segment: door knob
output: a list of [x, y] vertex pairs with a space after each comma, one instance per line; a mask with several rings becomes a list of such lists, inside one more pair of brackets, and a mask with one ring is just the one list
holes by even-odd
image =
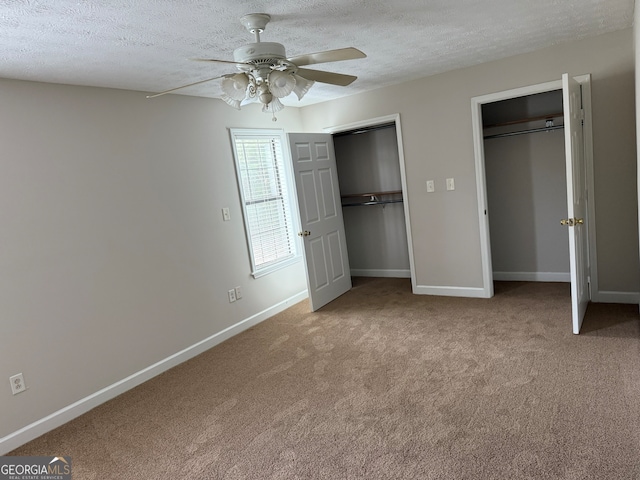
[[310, 231], [304, 230], [306, 231], [299, 232], [298, 235], [299, 236], [303, 237], [304, 235], [305, 237], [310, 235], [311, 233]]
[[580, 225], [584, 224], [584, 219], [582, 218], [570, 218], [568, 219], [563, 219], [560, 221], [561, 225], [572, 226]]

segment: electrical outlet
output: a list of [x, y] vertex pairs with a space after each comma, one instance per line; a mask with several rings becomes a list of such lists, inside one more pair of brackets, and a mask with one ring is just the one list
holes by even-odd
[[23, 374], [19, 373], [10, 377], [10, 382], [11, 386], [12, 394], [15, 395], [22, 392], [26, 390], [26, 383], [25, 385]]
[[242, 297], [242, 289], [240, 286], [236, 286], [238, 287], [235, 287], [235, 296], [237, 300], [240, 300]]
[[235, 289], [232, 289], [228, 291], [229, 302], [232, 303], [236, 301], [236, 293]]

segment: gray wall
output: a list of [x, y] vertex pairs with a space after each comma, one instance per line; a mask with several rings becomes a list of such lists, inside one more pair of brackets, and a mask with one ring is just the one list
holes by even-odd
[[[482, 277], [478, 209], [471, 114], [471, 97], [560, 79], [565, 72], [575, 75], [592, 73], [592, 93], [595, 196], [595, 214], [597, 230], [597, 260], [599, 293], [609, 299], [636, 300], [640, 285], [638, 270], [638, 207], [636, 180], [636, 163], [633, 38], [631, 28], [608, 34], [422, 79], [305, 108], [302, 113], [306, 129], [320, 132], [322, 128], [352, 123], [396, 113], [401, 117], [408, 186], [408, 197], [417, 290], [424, 293], [473, 294], [482, 286]], [[446, 177], [455, 177], [456, 191], [443, 191]], [[426, 193], [425, 180], [435, 179], [437, 192]]]
[[[140, 92], [0, 80], [0, 143], [3, 149], [0, 164], [0, 272], [1, 331], [0, 336], [0, 433], [1, 438], [306, 290], [303, 262], [258, 279], [252, 279], [231, 147], [227, 126], [274, 128], [270, 117], [256, 110], [237, 112], [219, 100], [170, 95], [150, 101]], [[290, 130], [300, 124], [298, 109], [286, 109], [278, 114], [278, 127]], [[21, 371], [29, 389], [17, 396], [11, 396], [6, 379]], [[226, 291], [241, 285], [244, 298], [230, 305]], [[229, 207], [232, 221], [222, 222], [221, 207]]]
[[[358, 206], [344, 207], [343, 212], [349, 259], [352, 275], [371, 276], [410, 276], [409, 257], [403, 206], [400, 202], [383, 206]], [[396, 128], [386, 128], [353, 135], [340, 135], [334, 137], [339, 182], [341, 194], [392, 191], [402, 190], [396, 132]], [[344, 203], [350, 203], [357, 199], [347, 198]]]

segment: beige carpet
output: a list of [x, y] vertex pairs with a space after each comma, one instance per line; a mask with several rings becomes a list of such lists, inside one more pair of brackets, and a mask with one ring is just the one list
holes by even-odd
[[317, 313], [310, 313], [305, 301], [11, 453], [14, 455], [60, 454], [72, 456], [74, 480], [91, 479], [626, 479], [640, 479], [640, 331], [636, 305], [590, 305], [582, 336], [571, 335], [569, 286], [565, 284], [498, 283], [493, 300], [412, 296], [408, 279], [355, 279], [354, 289]]

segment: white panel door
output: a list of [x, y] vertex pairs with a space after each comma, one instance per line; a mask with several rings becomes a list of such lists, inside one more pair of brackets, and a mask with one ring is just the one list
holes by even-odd
[[312, 311], [315, 311], [352, 288], [346, 243], [334, 149], [332, 136], [328, 134], [299, 134], [288, 134], [293, 164], [302, 231], [298, 234], [303, 237], [309, 296]]
[[568, 219], [562, 221], [569, 227], [569, 241], [572, 307], [572, 314], [573, 334], [579, 334], [590, 297], [589, 286], [589, 270], [586, 223], [587, 219], [587, 180], [583, 140], [581, 91], [579, 83], [565, 73], [562, 77], [565, 138], [568, 214]]

